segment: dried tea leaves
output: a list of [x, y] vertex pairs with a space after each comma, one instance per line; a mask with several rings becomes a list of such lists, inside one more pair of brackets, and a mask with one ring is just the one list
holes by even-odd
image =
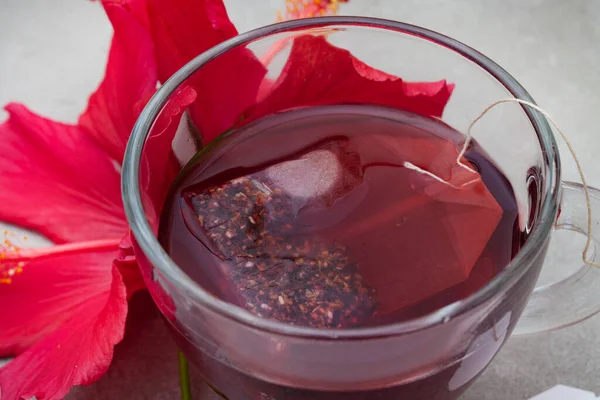
[[375, 308], [374, 291], [366, 286], [355, 265], [349, 261], [343, 246], [337, 245], [328, 246], [317, 237], [300, 241], [295, 237], [287, 236], [293, 230], [294, 216], [292, 201], [282, 190], [270, 187], [271, 182], [262, 182], [255, 176], [246, 176], [199, 193], [187, 192], [184, 196], [193, 209], [202, 228], [214, 247], [212, 251], [223, 261], [222, 271], [234, 289], [239, 304], [256, 315], [274, 319], [287, 323], [325, 328], [345, 328], [359, 325], [372, 315]]

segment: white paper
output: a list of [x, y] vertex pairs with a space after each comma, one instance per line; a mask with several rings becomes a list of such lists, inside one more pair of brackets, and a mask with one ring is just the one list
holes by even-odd
[[530, 400], [595, 400], [600, 399], [600, 396], [598, 399], [595, 394], [591, 392], [562, 385], [558, 385], [540, 394], [529, 399]]

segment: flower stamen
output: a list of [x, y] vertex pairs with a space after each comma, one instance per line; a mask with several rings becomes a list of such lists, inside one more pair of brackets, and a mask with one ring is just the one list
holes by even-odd
[[[3, 236], [4, 234], [4, 239], [0, 245], [0, 284], [11, 284], [14, 277], [22, 273], [25, 266], [25, 262], [19, 260], [21, 247], [16, 244], [12, 238], [19, 237], [14, 233], [4, 229]], [[20, 240], [27, 240], [27, 236], [23, 236]]]
[[344, 3], [350, 0], [286, 0], [285, 12], [283, 16], [279, 10], [277, 14], [277, 20], [280, 21], [297, 19], [321, 16], [330, 15], [335, 15], [338, 11], [340, 3]]

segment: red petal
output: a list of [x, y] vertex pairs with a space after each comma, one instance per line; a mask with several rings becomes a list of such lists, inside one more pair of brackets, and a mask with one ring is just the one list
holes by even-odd
[[131, 232], [128, 232], [121, 241], [118, 254], [114, 262], [120, 273], [127, 289], [127, 296], [129, 300], [135, 292], [146, 288], [137, 260], [135, 256], [131, 240]]
[[171, 96], [151, 130], [145, 144], [141, 163], [140, 180], [144, 198], [144, 207], [149, 221], [154, 228], [158, 229], [158, 219], [168, 191], [180, 169], [180, 165], [171, 149], [173, 140], [177, 131], [183, 113], [189, 105], [193, 103], [196, 98], [196, 92], [188, 86], [184, 86]]
[[[2, 346], [12, 345], [13, 350], [37, 340], [34, 345], [0, 370], [0, 387], [2, 399], [7, 400], [35, 397], [39, 399], [62, 399], [73, 385], [88, 384], [96, 380], [106, 372], [113, 356], [113, 346], [121, 340], [123, 336], [127, 311], [126, 290], [117, 268], [110, 264], [115, 255], [118, 242], [92, 244], [90, 248], [68, 246], [52, 249], [45, 255], [39, 255], [24, 266], [23, 273], [13, 278], [13, 283], [4, 287], [0, 294], [5, 306], [1, 322]], [[41, 339], [40, 330], [46, 335]]]
[[115, 160], [121, 164], [127, 141], [136, 120], [141, 110], [147, 101], [155, 91], [158, 79], [152, 39], [149, 32], [132, 13], [125, 9], [123, 5], [105, 3], [105, 9], [114, 29], [114, 34], [108, 60], [105, 77], [95, 93], [90, 97], [88, 107], [84, 114], [80, 117], [79, 125]]
[[140, 266], [140, 271], [148, 288], [153, 298], [155, 303], [165, 318], [172, 322], [175, 321], [176, 306], [175, 302], [169, 293], [173, 290], [171, 285], [165, 280], [161, 273], [155, 270], [153, 271], [152, 265], [146, 255], [141, 249], [134, 236], [131, 236], [132, 251], [133, 251]]
[[[208, 49], [232, 37], [237, 35], [237, 31], [229, 19], [224, 6], [221, 0], [178, 0], [167, 3], [162, 0], [146, 0], [149, 20], [157, 54], [159, 75], [160, 80], [164, 82], [175, 72], [192, 59]], [[169, 57], [159, 57], [162, 55], [169, 55]]]
[[93, 240], [123, 236], [127, 228], [121, 203], [119, 173], [104, 151], [97, 146], [82, 130], [75, 126], [58, 123], [33, 114], [22, 105], [10, 104], [5, 108], [10, 114], [9, 119], [0, 126], [0, 188], [0, 220], [33, 229], [58, 243], [82, 240]]
[[119, 240], [109, 240], [69, 244], [40, 249], [23, 249], [16, 252], [0, 252], [0, 277], [11, 280], [9, 284], [1, 284], [0, 289], [0, 304], [14, 304], [14, 307], [5, 307], [0, 320], [0, 356], [19, 354], [53, 331], [62, 323], [78, 311], [80, 305], [88, 301], [95, 295], [110, 286], [107, 282], [111, 281], [111, 266], [119, 248]]
[[[221, 0], [180, 0], [168, 2], [161, 0], [147, 0], [148, 19], [154, 41], [159, 74], [159, 79], [163, 82], [189, 61], [214, 46], [236, 35], [237, 31], [229, 19], [224, 6]], [[194, 74], [188, 83], [201, 95], [191, 107], [190, 112], [192, 119], [201, 132], [205, 144], [233, 126], [244, 110], [255, 102], [257, 90], [266, 72], [263, 66], [248, 49], [238, 49], [231, 51], [208, 63], [198, 72]]]
[[448, 101], [454, 86], [443, 81], [428, 83], [413, 83], [405, 82], [401, 79], [370, 67], [353, 56], [346, 50], [338, 48], [328, 43], [326, 38], [306, 35], [295, 38], [289, 58], [279, 79], [270, 87], [266, 86], [266, 93], [262, 93], [266, 85], [261, 88], [261, 98], [258, 104], [249, 110], [245, 117], [245, 121], [251, 121], [278, 111], [304, 106], [339, 104], [371, 104], [398, 108], [428, 116], [441, 116], [445, 106]]

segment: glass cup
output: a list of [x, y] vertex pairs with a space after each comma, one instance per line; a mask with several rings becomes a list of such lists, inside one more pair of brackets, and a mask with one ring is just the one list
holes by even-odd
[[[506, 268], [473, 295], [413, 320], [382, 326], [344, 330], [301, 327], [261, 318], [212, 296], [187, 276], [169, 257], [157, 240], [158, 215], [140, 188], [154, 169], [143, 163], [148, 152], [161, 153], [165, 161], [173, 151], [181, 167], [199, 150], [198, 134], [185, 115], [172, 121], [180, 126], [171, 147], [150, 148], [149, 144], [162, 130], [161, 117], [175, 118], [170, 102], [197, 74], [205, 73], [213, 61], [241, 48], [249, 49], [260, 59], [269, 59], [267, 77], [277, 78], [294, 37], [298, 35], [324, 35], [330, 43], [346, 49], [367, 64], [410, 81], [432, 81], [444, 79], [457, 84], [442, 120], [463, 133], [484, 108], [500, 99], [517, 98], [534, 102], [525, 89], [501, 67], [468, 46], [435, 32], [398, 22], [356, 17], [329, 17], [286, 22], [248, 32], [218, 45], [188, 63], [158, 90], [141, 114], [129, 141], [122, 172], [124, 205], [133, 234], [134, 246], [147, 286], [174, 333], [177, 342], [208, 383], [225, 398], [236, 400], [259, 399], [279, 400], [312, 399], [457, 399], [485, 368], [515, 328], [517, 333], [541, 332], [572, 324], [595, 314], [600, 308], [600, 270], [583, 263], [576, 265], [572, 275], [552, 284], [535, 287], [553, 232], [561, 228], [585, 234], [587, 223], [585, 200], [581, 185], [560, 181], [560, 157], [551, 128], [540, 114], [520, 104], [508, 103], [496, 107], [477, 124], [472, 133], [510, 181], [518, 201], [521, 227], [530, 235], [526, 243]], [[593, 210], [600, 212], [600, 191], [590, 188]], [[593, 259], [598, 236], [594, 236], [589, 257]], [[278, 48], [277, 60], [271, 57], [273, 48]], [[600, 221], [595, 217], [592, 226], [597, 227]]]

